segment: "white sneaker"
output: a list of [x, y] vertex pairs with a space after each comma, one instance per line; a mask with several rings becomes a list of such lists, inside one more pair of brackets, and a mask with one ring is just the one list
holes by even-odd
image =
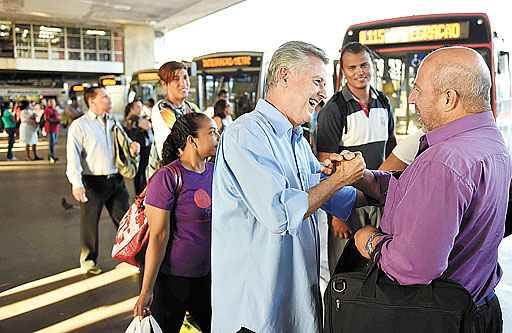
[[103, 273], [102, 272], [101, 268], [96, 265], [91, 261], [91, 263], [90, 265], [88, 260], [82, 267], [81, 265], [81, 270], [83, 274], [87, 274], [96, 275]]
[[17, 158], [13, 156], [14, 157], [10, 158], [6, 159], [9, 161], [17, 161], [18, 159]]

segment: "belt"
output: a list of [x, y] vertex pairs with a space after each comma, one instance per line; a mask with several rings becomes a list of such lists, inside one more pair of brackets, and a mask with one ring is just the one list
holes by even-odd
[[477, 302], [475, 303], [476, 307], [479, 307], [487, 304], [495, 298], [496, 296], [493, 290], [489, 294]]
[[84, 177], [92, 179], [105, 180], [109, 180], [117, 178], [122, 176], [118, 173], [112, 173], [114, 174], [102, 175], [83, 175]]

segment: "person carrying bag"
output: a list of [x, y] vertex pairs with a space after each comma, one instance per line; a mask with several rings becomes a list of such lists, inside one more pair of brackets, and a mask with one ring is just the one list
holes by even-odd
[[210, 266], [211, 231], [211, 197], [213, 174], [213, 165], [206, 160], [210, 157], [214, 156], [219, 137], [215, 123], [206, 115], [199, 113], [191, 113], [178, 118], [164, 144], [162, 153], [163, 164], [179, 169], [183, 183], [178, 197], [176, 192], [172, 173], [168, 167], [160, 168], [154, 175], [148, 185], [144, 208], [149, 227], [149, 238], [144, 263], [144, 272], [141, 291], [133, 311], [134, 317], [142, 317], [152, 314], [165, 333], [179, 333], [186, 312], [189, 312], [203, 333], [210, 333], [211, 311], [211, 289]]

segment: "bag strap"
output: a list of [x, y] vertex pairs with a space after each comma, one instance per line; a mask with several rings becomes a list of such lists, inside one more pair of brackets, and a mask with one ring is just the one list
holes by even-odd
[[344, 134], [347, 134], [348, 132], [347, 126], [348, 108], [347, 102], [343, 99], [342, 91], [339, 91], [335, 93], [334, 100], [343, 118], [342, 129], [342, 133], [344, 129]]
[[172, 176], [172, 180], [174, 187], [174, 198], [171, 212], [171, 217], [174, 215], [177, 204], [179, 194], [180, 194], [183, 184], [182, 175], [181, 171], [178, 166], [177, 167], [174, 163], [170, 163], [170, 164], [163, 166], [166, 168], [171, 172]]

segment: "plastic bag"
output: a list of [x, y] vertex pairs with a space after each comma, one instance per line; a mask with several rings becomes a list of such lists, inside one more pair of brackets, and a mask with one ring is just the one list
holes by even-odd
[[144, 317], [141, 321], [138, 317], [134, 318], [124, 333], [163, 333], [161, 329], [156, 321], [152, 315]]

